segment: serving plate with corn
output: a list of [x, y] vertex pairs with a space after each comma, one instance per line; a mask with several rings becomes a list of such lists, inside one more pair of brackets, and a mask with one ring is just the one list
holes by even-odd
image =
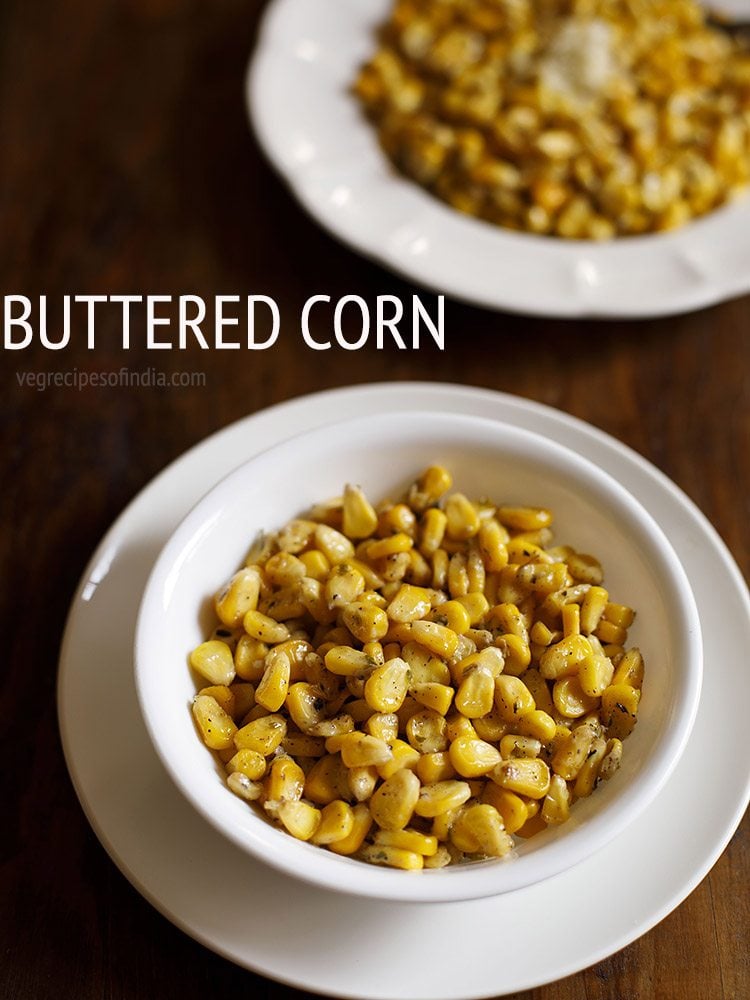
[[575, 0], [419, 3], [415, 0], [356, 0], [342, 8], [335, 0], [276, 0], [269, 7], [247, 78], [247, 103], [260, 144], [306, 209], [344, 242], [425, 286], [490, 307], [545, 315], [648, 316], [686, 311], [744, 292], [750, 287], [747, 183], [750, 172], [750, 55], [742, 42], [708, 23], [695, 0]]
[[[242, 966], [304, 989], [330, 995], [399, 1000], [421, 996], [449, 1000], [502, 995], [532, 988], [589, 966], [643, 934], [685, 898], [717, 859], [739, 821], [750, 794], [750, 776], [735, 704], [750, 698], [744, 661], [750, 615], [746, 587], [720, 540], [690, 501], [642, 458], [599, 431], [548, 407], [485, 390], [432, 384], [402, 383], [336, 390], [293, 400], [238, 422], [187, 453], [144, 489], [108, 532], [93, 557], [71, 609], [60, 665], [59, 714], [66, 759], [82, 805], [106, 851], [139, 892], [187, 934]], [[246, 459], [302, 430], [327, 423], [333, 409], [347, 409], [365, 416], [391, 411], [438, 410], [505, 421], [551, 437], [615, 475], [660, 522], [687, 569], [703, 621], [724, 623], [703, 632], [708, 670], [695, 728], [675, 773], [651, 805], [610, 844], [556, 877], [515, 892], [455, 904], [385, 902], [320, 890], [296, 878], [289, 879], [228, 841], [178, 790], [158, 761], [140, 715], [131, 666], [137, 606], [159, 550], [204, 490]], [[646, 594], [631, 594], [618, 577], [615, 590], [637, 603], [640, 613], [632, 632], [648, 655], [648, 702], [659, 684], [656, 663], [642, 640]], [[189, 722], [187, 746], [209, 760], [190, 720], [193, 680], [178, 711]], [[195, 594], [205, 594], [245, 558], [241, 547], [209, 582], [203, 572]], [[648, 724], [645, 701], [635, 731], [626, 743], [625, 768]], [[599, 914], [584, 933], [571, 917], [571, 899], [579, 911]], [[446, 962], [446, 940], [457, 953], [483, 954], [482, 962]], [[572, 538], [561, 504], [554, 497], [559, 529]], [[268, 510], [266, 524], [277, 524], [294, 511]], [[604, 560], [614, 594], [618, 560]], [[108, 741], [89, 720], [104, 716], [108, 721]], [[197, 645], [210, 627], [207, 610], [193, 641]], [[435, 871], [433, 876], [460, 876], [467, 865]], [[693, 790], [700, 786], [703, 808], [695, 811]], [[213, 780], [221, 787], [223, 769], [214, 768]], [[593, 549], [594, 541], [575, 538], [582, 548]], [[341, 866], [369, 867], [341, 857]], [[405, 875], [377, 868], [375, 875]], [[418, 935], [419, 948], [403, 948]], [[628, 878], [623, 882], [623, 858], [627, 858]], [[387, 483], [382, 474], [373, 495]]]

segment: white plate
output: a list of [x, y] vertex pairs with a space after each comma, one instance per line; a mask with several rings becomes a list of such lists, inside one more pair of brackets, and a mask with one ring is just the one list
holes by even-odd
[[267, 155], [307, 211], [330, 232], [351, 247], [427, 287], [487, 307], [541, 315], [568, 316], [632, 317], [672, 314], [702, 307], [750, 290], [750, 199], [738, 201], [671, 233], [626, 238], [604, 244], [588, 241], [569, 241], [514, 232], [460, 214], [395, 172], [379, 148], [374, 129], [366, 122], [350, 89], [358, 68], [375, 47], [374, 29], [386, 16], [392, 0], [273, 0], [264, 18], [246, 84], [246, 98], [255, 132]]
[[[593, 428], [548, 407], [484, 390], [427, 383], [395, 383], [330, 391], [286, 402], [228, 427], [179, 458], [138, 495], [107, 534], [88, 567], [71, 609], [61, 656], [58, 694], [60, 723], [66, 757], [80, 800], [101, 842], [129, 880], [169, 919], [205, 945], [243, 966], [302, 988], [331, 995], [394, 1000], [466, 1000], [523, 990], [574, 973], [632, 942], [678, 905], [707, 873], [734, 832], [750, 796], [750, 769], [745, 734], [732, 707], [750, 700], [746, 653], [750, 645], [750, 598], [735, 564], [708, 522], [673, 484], [635, 453]], [[686, 751], [660, 796], [624, 834], [579, 866], [535, 886], [488, 899], [452, 904], [369, 903], [300, 884], [254, 861], [222, 837], [189, 806], [162, 770], [139, 715], [132, 668], [133, 630], [141, 593], [155, 556], [180, 519], [207, 488], [254, 453], [299, 431], [329, 422], [334, 412], [372, 413], [408, 409], [432, 409], [500, 419], [558, 439], [616, 476], [660, 522], [689, 575], [704, 625], [705, 680], [697, 720]], [[569, 916], [572, 900], [588, 915], [585, 934]], [[91, 718], [107, 719], [108, 740], [102, 741]], [[459, 954], [482, 955], [481, 962], [455, 962]], [[701, 787], [701, 809], [695, 809], [694, 788]], [[628, 879], [622, 879], [622, 856], [628, 856]]]

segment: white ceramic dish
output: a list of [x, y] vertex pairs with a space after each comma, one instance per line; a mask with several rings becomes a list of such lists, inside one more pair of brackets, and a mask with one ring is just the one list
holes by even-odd
[[358, 68], [374, 49], [374, 31], [392, 6], [389, 0], [273, 0], [265, 15], [246, 83], [246, 99], [254, 130], [266, 154], [306, 210], [331, 233], [356, 250], [428, 288], [490, 308], [550, 316], [644, 317], [683, 312], [702, 307], [750, 290], [750, 199], [738, 201], [671, 233], [621, 239], [607, 244], [563, 240], [516, 233], [459, 214], [392, 170], [349, 90]]
[[[299, 987], [334, 996], [399, 1000], [466, 1000], [522, 991], [571, 974], [626, 946], [668, 914], [700, 882], [723, 851], [750, 799], [750, 773], [745, 730], [733, 707], [750, 699], [746, 652], [750, 644], [750, 601], [744, 582], [722, 542], [694, 505], [665, 477], [635, 453], [590, 426], [551, 408], [486, 390], [435, 384], [396, 383], [338, 390], [292, 400], [232, 425], [183, 455], [140, 493], [103, 539], [85, 573], [71, 609], [61, 656], [58, 695], [60, 725], [67, 762], [83, 807], [105, 849], [136, 888], [169, 919], [206, 946], [245, 967]], [[486, 416], [548, 435], [612, 473], [655, 517], [674, 547], [691, 581], [704, 629], [705, 676], [697, 718], [684, 755], [660, 795], [626, 833], [585, 862], [556, 877], [517, 892], [464, 903], [404, 905], [363, 901], [313, 888], [257, 863], [224, 839], [192, 809], [161, 767], [141, 719], [133, 680], [132, 649], [138, 604], [156, 556], [180, 520], [208, 487], [258, 450], [325, 422], [342, 409], [362, 415], [413, 408]], [[571, 898], [586, 912], [597, 913], [584, 934], [569, 918]], [[450, 941], [452, 953], [482, 954], [482, 961], [458, 965], [446, 960], [444, 941]], [[107, 717], [108, 739], [103, 742], [85, 720]], [[207, 909], [204, 899], [219, 892], [223, 906]], [[420, 949], [404, 949], [403, 941], [417, 936]], [[628, 879], [622, 880], [622, 852], [629, 858]], [[701, 788], [701, 809], [693, 804], [696, 782]], [[601, 907], [607, 898], [617, 898], [617, 906]], [[339, 942], [332, 961], [331, 940]]]
[[[700, 690], [702, 652], [697, 609], [683, 568], [657, 524], [617, 481], [580, 456], [553, 441], [517, 427], [480, 418], [428, 412], [405, 414], [391, 412], [326, 426], [295, 437], [248, 461], [214, 487], [182, 521], [158, 558], [145, 590], [136, 632], [136, 682], [144, 718], [161, 761], [194, 807], [240, 848], [292, 875], [315, 884], [373, 898], [423, 902], [469, 899], [517, 889], [553, 875], [590, 856], [629, 824], [656, 796], [676, 764], [692, 729]], [[378, 868], [293, 839], [228, 790], [214, 758], [199, 741], [189, 707], [197, 687], [187, 662], [188, 652], [206, 638], [202, 608], [242, 563], [248, 546], [260, 531], [276, 529], [324, 498], [338, 493], [346, 482], [356, 482], [375, 500], [402, 494], [419, 471], [432, 461], [449, 467], [457, 487], [470, 496], [490, 496], [511, 503], [531, 502], [554, 510], [556, 537], [581, 551], [596, 553], [606, 568], [608, 588], [622, 602], [642, 609], [631, 637], [642, 649], [649, 671], [636, 732], [628, 739], [623, 764], [617, 776], [575, 807], [568, 822], [518, 844], [512, 858], [413, 874]]]

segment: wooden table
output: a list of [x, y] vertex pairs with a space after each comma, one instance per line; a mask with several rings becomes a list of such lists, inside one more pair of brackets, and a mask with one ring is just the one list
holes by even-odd
[[[694, 315], [644, 323], [567, 323], [503, 316], [449, 302], [446, 310], [447, 350], [313, 353], [288, 336], [267, 352], [147, 352], [138, 336], [126, 355], [113, 317], [103, 325], [93, 354], [79, 341], [59, 354], [36, 348], [4, 356], [0, 397], [2, 473], [0, 556], [5, 587], [2, 672], [3, 815], [0, 878], [0, 994], [9, 1000], [237, 996], [300, 996], [218, 959], [169, 924], [120, 875], [92, 833], [75, 798], [62, 758], [55, 717], [56, 659], [66, 611], [85, 563], [110, 522], [144, 484], [183, 450], [226, 423], [272, 403], [325, 387], [387, 379], [436, 379], [506, 390], [559, 407], [613, 434], [650, 459], [686, 491], [714, 523], [747, 575], [750, 563], [750, 297]], [[116, 0], [5, 1], [0, 9], [3, 83], [0, 100], [3, 293], [47, 294], [53, 310], [65, 293], [266, 293], [294, 317], [310, 294], [410, 295], [410, 287], [338, 245], [305, 218], [262, 159], [247, 128], [241, 97], [242, 76], [262, 4], [256, 0]], [[567, 980], [522, 995], [525, 1000], [672, 1000], [745, 1000], [750, 994], [750, 822], [746, 818], [727, 851], [701, 886], [657, 928], [612, 958]], [[51, 388], [43, 393], [18, 384], [18, 371], [115, 371], [121, 367], [206, 372], [206, 387], [169, 389]], [[313, 333], [326, 335], [322, 312]]]

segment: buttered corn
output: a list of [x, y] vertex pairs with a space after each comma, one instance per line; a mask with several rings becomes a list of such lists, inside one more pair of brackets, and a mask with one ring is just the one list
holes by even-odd
[[[294, 837], [367, 862], [410, 871], [481, 858], [510, 855], [515, 834], [526, 838], [566, 820], [576, 800], [589, 795], [619, 768], [625, 738], [635, 726], [643, 685], [643, 657], [625, 643], [636, 612], [610, 600], [599, 561], [568, 546], [552, 546], [552, 514], [547, 508], [473, 501], [453, 488], [449, 471], [434, 465], [420, 476], [402, 500], [373, 505], [359, 486], [346, 485], [343, 494], [264, 538], [214, 601], [220, 624], [188, 657], [198, 683], [192, 709], [198, 733], [226, 769], [228, 788]], [[544, 146], [551, 150], [560, 139], [548, 136]]]
[[[669, 230], [726, 202], [750, 180], [750, 53], [746, 45], [710, 25], [703, 5], [694, 0], [568, 0], [473, 3], [462, 0], [395, 0], [389, 19], [378, 33], [380, 48], [361, 69], [353, 89], [376, 128], [384, 152], [401, 171], [459, 211], [509, 228], [571, 239], [603, 240], [620, 235]], [[468, 537], [478, 526], [461, 499], [446, 507], [452, 537]], [[517, 530], [533, 531], [546, 526], [535, 514], [516, 507], [501, 523]], [[411, 500], [417, 512], [434, 501], [429, 487], [416, 486]], [[581, 574], [573, 577], [598, 585], [602, 580], [596, 569], [576, 560]]]

